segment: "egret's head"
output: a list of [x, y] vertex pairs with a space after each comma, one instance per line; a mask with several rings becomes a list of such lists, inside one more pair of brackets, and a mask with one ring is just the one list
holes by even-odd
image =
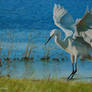
[[53, 29], [50, 34], [50, 38], [52, 36], [53, 38], [53, 36], [61, 34], [61, 32], [57, 29]]
[[50, 39], [56, 35], [58, 36], [60, 33], [61, 32], [57, 29], [53, 29], [50, 34], [50, 36], [46, 43], [45, 42], [45, 46], [50, 40]]

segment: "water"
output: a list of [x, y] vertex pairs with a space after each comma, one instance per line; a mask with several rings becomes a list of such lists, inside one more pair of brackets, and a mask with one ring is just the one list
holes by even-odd
[[[72, 68], [71, 61], [67, 61], [63, 62], [62, 61], [58, 62], [52, 61], [51, 60], [47, 62], [43, 61], [40, 61], [39, 59], [32, 62], [33, 61], [12, 61], [9, 65], [9, 66], [6, 64], [4, 64], [1, 68], [0, 66], [1, 74], [2, 75], [8, 75], [9, 73], [11, 79], [12, 78], [19, 79], [24, 78], [29, 78], [37, 80], [40, 79], [60, 79], [67, 78], [71, 72]], [[78, 71], [74, 78], [76, 79], [74, 80], [82, 80], [91, 81], [92, 79], [92, 62], [85, 61], [87, 62], [78, 62]]]
[[[47, 47], [44, 47], [44, 44], [49, 36], [50, 30], [57, 28], [54, 24], [53, 19], [53, 8], [55, 3], [59, 4], [65, 7], [70, 13], [73, 16], [74, 20], [83, 16], [85, 12], [86, 8], [86, 6], [89, 6], [89, 10], [92, 6], [92, 0], [84, 0], [80, 2], [80, 0], [68, 0], [70, 1], [64, 0], [9, 0], [6, 2], [5, 0], [1, 0], [0, 3], [0, 48], [3, 48], [1, 49], [0, 58], [1, 58], [7, 57], [8, 53], [7, 51], [11, 52], [9, 56], [11, 59], [8, 65], [7, 62], [2, 59], [2, 67], [0, 67], [0, 74], [3, 75], [7, 75], [9, 74], [11, 78], [19, 78], [19, 79], [23, 78], [42, 79], [49, 79], [47, 78], [56, 79], [60, 79], [67, 78], [71, 72], [72, 71], [72, 67], [70, 58], [69, 54], [57, 47], [53, 39], [48, 43]], [[80, 62], [80, 60], [78, 60], [78, 71], [76, 75], [75, 76], [75, 80], [84, 80], [91, 81], [92, 73], [92, 62], [87, 61], [87, 60], [84, 62]], [[32, 50], [32, 52], [30, 56], [30, 57], [34, 57], [34, 60], [32, 61], [16, 60], [15, 61], [12, 59], [17, 58], [21, 59], [25, 54], [25, 51], [28, 45], [29, 50], [31, 46]], [[39, 59], [48, 54], [50, 56], [50, 60], [46, 62], [47, 61], [42, 61]], [[54, 58], [57, 58], [61, 61], [55, 61], [51, 60]], [[64, 34], [62, 31], [62, 39], [64, 38]]]
[[68, 0], [70, 1], [64, 0], [16, 0], [18, 1], [14, 0], [9, 0], [6, 2], [5, 0], [1, 0], [0, 3], [0, 21], [3, 21], [1, 22], [0, 23], [0, 29], [7, 29], [7, 28], [11, 29], [18, 28], [22, 28], [26, 29], [27, 28], [29, 29], [34, 28], [45, 29], [49, 29], [49, 30], [54, 28], [55, 26], [53, 20], [53, 8], [55, 3], [60, 4], [66, 8], [72, 15], [75, 21], [76, 18], [81, 18], [84, 14], [87, 6], [89, 6], [89, 10], [92, 6], [92, 0], [85, 0], [80, 2], [80, 0]]
[[[2, 62], [2, 66], [0, 68], [0, 72], [1, 76], [5, 76], [9, 75], [10, 78], [20, 79], [23, 78], [29, 78], [37, 80], [40, 79], [63, 79], [68, 77], [72, 70], [72, 65], [71, 61], [70, 56], [69, 54], [62, 50], [55, 44], [54, 39], [51, 40], [45, 48], [44, 44], [49, 36], [49, 32], [47, 30], [43, 30], [43, 32], [42, 34], [41, 32], [42, 30], [37, 30], [36, 32], [32, 31], [30, 31], [26, 30], [26, 34], [25, 35], [25, 31], [20, 31], [22, 32], [17, 31], [17, 29], [16, 28], [16, 33], [14, 30], [13, 41], [12, 39], [7, 41], [8, 40], [4, 38], [7, 36], [5, 32], [3, 31], [2, 33], [4, 37], [1, 42], [1, 49], [2, 47], [1, 54]], [[92, 62], [87, 60], [83, 62], [83, 61], [78, 60], [78, 71], [76, 75], [75, 76], [75, 80], [82, 80], [91, 81], [92, 73]], [[32, 51], [30, 55], [30, 57], [32, 57], [35, 59], [31, 60], [23, 60], [22, 58], [25, 54], [26, 49], [27, 45], [29, 49], [33, 47]], [[6, 57], [7, 57], [8, 53], [7, 52], [8, 49], [10, 51], [10, 55], [8, 56], [12, 59], [9, 61], [2, 59]], [[48, 55], [50, 56], [50, 60], [47, 61], [41, 60], [42, 57]], [[52, 59], [55, 58], [59, 59], [59, 61], [56, 61]], [[14, 58], [19, 58], [19, 60], [14, 60]], [[29, 33], [33, 35], [31, 36], [29, 36], [28, 38]], [[30, 39], [35, 36], [36, 34], [36, 38]], [[41, 35], [38, 35], [39, 34]]]

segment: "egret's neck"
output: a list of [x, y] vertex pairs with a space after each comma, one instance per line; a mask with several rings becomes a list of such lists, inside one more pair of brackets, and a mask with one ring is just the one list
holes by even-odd
[[57, 45], [63, 49], [66, 49], [68, 45], [68, 40], [67, 39], [63, 41], [61, 39], [61, 34], [57, 34], [59, 35], [55, 35], [55, 41]]

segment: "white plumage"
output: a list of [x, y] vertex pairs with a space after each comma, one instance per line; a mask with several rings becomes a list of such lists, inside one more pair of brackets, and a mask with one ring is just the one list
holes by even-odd
[[77, 59], [78, 57], [84, 59], [92, 59], [91, 52], [92, 54], [92, 29], [91, 31], [92, 23], [92, 13], [91, 9], [89, 12], [87, 8], [87, 10], [83, 17], [81, 19], [77, 19], [75, 23], [73, 19], [73, 18], [62, 6], [58, 5], [55, 4], [53, 11], [53, 16], [54, 22], [56, 25], [57, 26], [61, 29], [63, 30], [66, 35], [66, 39], [62, 41], [61, 38], [61, 32], [57, 29], [53, 29], [50, 34], [50, 37], [46, 43], [47, 44], [49, 40], [53, 37], [54, 37], [56, 44], [62, 49], [69, 53], [70, 53], [71, 58], [72, 62], [72, 72], [68, 78], [68, 79], [72, 79], [74, 75], [77, 71]]
[[66, 34], [66, 38], [71, 35], [73, 34], [74, 30], [74, 21], [72, 17], [64, 8], [59, 5], [57, 5], [55, 4], [53, 11], [53, 16], [54, 22], [56, 25], [57, 26], [62, 29], [65, 33]]
[[[87, 30], [92, 29], [92, 10], [88, 11], [88, 6], [85, 14], [83, 17], [83, 18], [76, 19], [76, 22], [74, 22], [72, 15], [69, 13], [68, 12], [66, 9], [63, 9], [65, 8], [59, 5], [55, 4], [54, 6], [53, 13], [53, 18], [55, 25], [59, 27], [59, 28], [63, 30], [66, 36], [66, 38], [74, 34], [74, 39], [76, 35], [77, 36], [81, 36], [78, 34], [81, 32], [89, 31]], [[89, 38], [90, 41], [92, 38], [92, 36], [90, 40]]]

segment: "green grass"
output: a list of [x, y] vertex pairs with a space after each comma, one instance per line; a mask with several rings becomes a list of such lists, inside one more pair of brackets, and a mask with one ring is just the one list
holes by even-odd
[[85, 82], [80, 82], [70, 81], [56, 80], [36, 80], [26, 79], [18, 80], [18, 79], [16, 80], [14, 79], [0, 78], [0, 92], [92, 92], [92, 83], [90, 82], [91, 83]]

